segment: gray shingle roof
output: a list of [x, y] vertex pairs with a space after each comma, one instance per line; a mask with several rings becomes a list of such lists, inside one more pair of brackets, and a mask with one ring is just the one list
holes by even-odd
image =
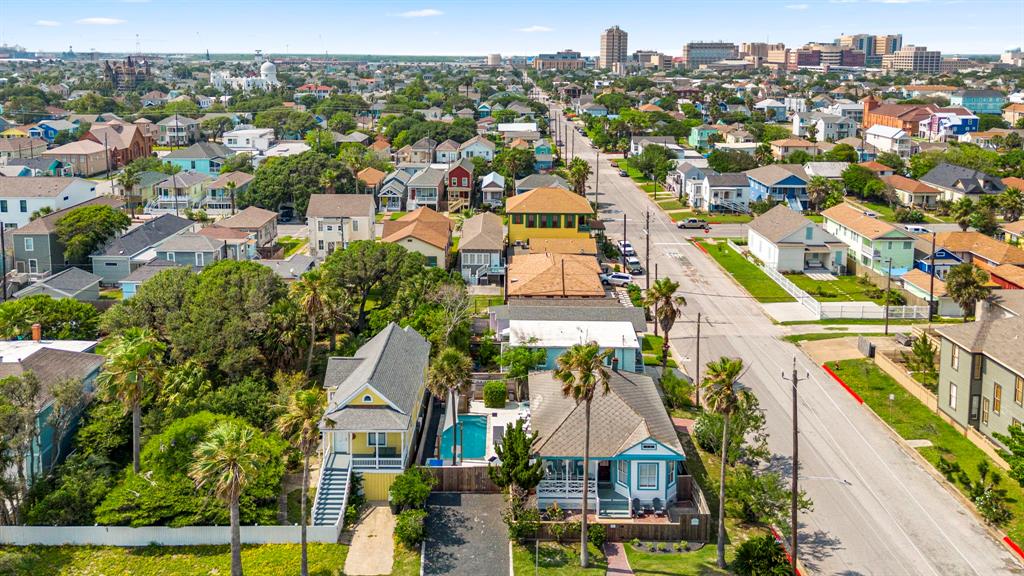
[[967, 194], [1000, 193], [1005, 187], [999, 179], [983, 172], [948, 163], [942, 162], [919, 179], [920, 181], [945, 188], [960, 190]]
[[749, 224], [749, 228], [773, 243], [812, 223], [808, 218], [784, 205], [780, 204], [758, 216]]
[[373, 195], [367, 194], [311, 194], [306, 213], [307, 217], [355, 217], [368, 216], [373, 212], [375, 207]]
[[120, 283], [143, 283], [161, 272], [173, 268], [186, 266], [163, 259], [155, 259], [138, 268], [120, 281]]
[[982, 353], [1020, 375], [1024, 376], [1024, 357], [1021, 353], [1024, 348], [1024, 317], [1015, 317], [1002, 319], [943, 326], [935, 329], [941, 336], [952, 341], [972, 353]]
[[233, 155], [234, 151], [224, 145], [214, 142], [199, 142], [188, 147], [188, 148], [172, 151], [162, 158], [166, 160], [173, 159], [197, 159], [226, 158]]
[[209, 237], [198, 234], [184, 233], [170, 237], [156, 246], [157, 251], [176, 252], [211, 252], [221, 250], [225, 244], [224, 240]]
[[532, 300], [524, 302], [513, 300], [507, 305], [489, 308], [497, 320], [517, 320], [586, 321], [629, 321], [636, 332], [646, 331], [646, 321], [643, 308], [624, 307], [617, 301], [605, 302], [605, 299], [585, 299], [568, 302], [564, 298], [555, 300]]
[[52, 276], [41, 280], [40, 282], [61, 291], [73, 294], [101, 281], [101, 277], [92, 273], [77, 267], [70, 267]]
[[29, 177], [27, 178], [0, 178], [0, 197], [9, 198], [50, 198], [58, 196], [69, 186], [81, 179], [66, 177]]
[[[652, 438], [684, 457], [684, 452], [672, 422], [665, 409], [652, 379], [645, 375], [621, 371], [610, 371], [609, 394], [596, 393], [591, 404], [590, 458], [611, 458], [648, 438]], [[561, 383], [550, 371], [532, 373], [529, 378], [531, 417], [532, 428], [539, 434], [537, 452], [543, 457], [582, 457], [585, 431], [583, 404], [577, 405], [573, 399], [564, 397], [561, 392]]]
[[165, 214], [143, 224], [108, 243], [97, 255], [106, 256], [132, 256], [145, 250], [193, 225], [192, 221], [169, 214]]
[[104, 357], [96, 354], [63, 350], [43, 347], [19, 362], [0, 362], [0, 377], [24, 374], [31, 370], [39, 379], [41, 388], [36, 400], [37, 409], [43, 408], [53, 397], [54, 386], [63, 380], [70, 379], [83, 380], [103, 365]]
[[568, 190], [570, 188], [566, 180], [557, 175], [549, 174], [532, 174], [522, 179], [516, 181], [516, 189], [528, 188], [529, 189], [542, 188], [559, 187]]
[[709, 185], [713, 187], [744, 187], [749, 186], [749, 179], [745, 173], [711, 173], [706, 175]]
[[460, 250], [500, 251], [504, 245], [504, 228], [501, 217], [489, 212], [484, 212], [470, 218], [463, 223], [461, 240], [459, 246]]

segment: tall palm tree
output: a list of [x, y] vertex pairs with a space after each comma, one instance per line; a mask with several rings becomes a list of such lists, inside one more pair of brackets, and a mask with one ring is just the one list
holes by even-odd
[[121, 402], [127, 411], [131, 411], [133, 436], [132, 441], [133, 471], [138, 474], [140, 468], [139, 455], [141, 428], [141, 402], [159, 382], [163, 357], [166, 350], [165, 344], [158, 340], [153, 332], [148, 329], [133, 327], [114, 337], [106, 353], [106, 359], [102, 371], [97, 381], [99, 388], [107, 399], [115, 399]]
[[1020, 189], [1013, 187], [1008, 187], [999, 195], [999, 205], [1003, 213], [1005, 219], [1009, 222], [1014, 222], [1018, 220], [1024, 212], [1024, 195]]
[[991, 290], [987, 284], [990, 278], [988, 273], [971, 263], [966, 262], [953, 267], [947, 272], [945, 280], [946, 289], [950, 296], [959, 306], [963, 312], [963, 321], [967, 322], [968, 316], [972, 315], [976, 304], [988, 296]]
[[669, 346], [669, 333], [681, 313], [681, 308], [687, 304], [684, 297], [674, 295], [679, 288], [679, 283], [672, 280], [666, 276], [656, 281], [646, 294], [646, 304], [653, 309], [653, 315], [657, 326], [661, 327], [663, 339], [662, 348], [662, 369], [666, 368]]
[[970, 198], [965, 196], [953, 203], [950, 209], [950, 214], [964, 232], [970, 227], [971, 220], [976, 210], [974, 203]]
[[738, 387], [738, 379], [743, 371], [743, 363], [741, 359], [724, 357], [708, 363], [703, 383], [705, 403], [709, 410], [722, 415], [723, 423], [719, 494], [717, 553], [717, 563], [720, 568], [725, 568], [725, 483], [729, 446], [729, 421], [731, 416], [743, 407], [750, 400], [750, 393]]
[[119, 186], [121, 187], [122, 193], [129, 205], [132, 217], [134, 217], [134, 207], [133, 195], [135, 187], [141, 183], [141, 178], [138, 172], [135, 168], [128, 166], [118, 175], [117, 180]]
[[831, 181], [822, 176], [813, 176], [808, 182], [806, 190], [811, 207], [816, 210], [819, 209], [822, 204], [828, 196], [832, 189]]
[[447, 398], [452, 411], [453, 420], [452, 433], [452, 464], [456, 464], [456, 433], [458, 429], [457, 406], [457, 395], [465, 392], [471, 383], [472, 362], [470, 358], [455, 347], [448, 346], [442, 350], [434, 360], [429, 370], [427, 386], [431, 393], [438, 399]]
[[569, 183], [575, 193], [582, 195], [585, 194], [587, 181], [592, 172], [589, 163], [582, 158], [578, 157], [572, 160], [567, 167], [567, 174]]
[[292, 284], [290, 290], [306, 317], [310, 329], [306, 368], [306, 374], [310, 375], [312, 368], [312, 362], [316, 344], [317, 328], [323, 317], [327, 308], [326, 303], [326, 293], [329, 289], [329, 281], [318, 267], [307, 272], [297, 281]]
[[585, 429], [583, 467], [581, 537], [581, 568], [587, 568], [589, 560], [588, 543], [588, 512], [590, 432], [590, 421], [591, 403], [598, 388], [603, 396], [609, 392], [609, 371], [606, 365], [615, 352], [608, 349], [602, 351], [596, 341], [585, 344], [577, 344], [565, 351], [557, 360], [557, 367], [553, 374], [562, 384], [562, 394], [566, 397], [572, 397], [578, 405], [584, 402], [585, 412]]
[[198, 488], [208, 485], [212, 486], [214, 493], [229, 506], [231, 555], [231, 576], [242, 576], [240, 532], [239, 501], [241, 492], [255, 475], [263, 459], [255, 449], [255, 429], [248, 425], [227, 421], [219, 424], [210, 430], [203, 441], [195, 448], [193, 455], [195, 459], [189, 471], [190, 476]]
[[300, 507], [301, 527], [300, 531], [301, 553], [301, 576], [308, 576], [307, 533], [307, 495], [309, 479], [310, 459], [317, 451], [319, 438], [318, 423], [323, 413], [325, 402], [324, 392], [320, 389], [297, 390], [290, 399], [286, 411], [276, 420], [276, 427], [283, 437], [289, 438], [296, 444], [303, 456], [303, 475], [300, 495], [301, 499]]
[[231, 208], [231, 214], [234, 215], [236, 210], [236, 192], [237, 184], [233, 181], [228, 181], [225, 186], [229, 192]]

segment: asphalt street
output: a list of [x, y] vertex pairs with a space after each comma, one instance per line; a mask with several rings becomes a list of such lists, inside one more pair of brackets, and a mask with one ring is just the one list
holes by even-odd
[[[788, 476], [791, 469], [791, 385], [787, 379], [795, 358], [801, 380], [799, 385], [800, 483], [813, 501], [813, 511], [800, 515], [800, 557], [814, 574], [868, 575], [969, 575], [1024, 574], [1017, 558], [992, 537], [973, 515], [899, 446], [883, 426], [794, 345], [779, 339], [784, 329], [773, 324], [758, 305], [707, 256], [691, 244], [658, 207], [627, 178], [620, 177], [602, 153], [599, 164], [600, 215], [611, 239], [621, 238], [624, 214], [629, 239], [645, 262], [644, 214], [651, 211], [650, 242], [651, 269], [657, 262], [659, 275], [678, 280], [687, 302], [683, 318], [672, 331], [671, 343], [684, 360], [689, 374], [695, 374], [696, 313], [702, 313], [701, 364], [720, 356], [741, 357], [748, 368], [741, 381], [756, 394], [766, 415], [774, 466]], [[596, 154], [586, 139], [571, 130], [575, 154], [594, 164]], [[712, 229], [712, 234], [733, 233]]]

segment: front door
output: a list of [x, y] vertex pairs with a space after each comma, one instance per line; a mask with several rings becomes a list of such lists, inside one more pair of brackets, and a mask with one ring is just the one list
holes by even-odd
[[333, 432], [334, 440], [334, 448], [335, 452], [345, 454], [349, 453], [349, 437], [351, 435], [347, 432]]
[[611, 479], [611, 467], [609, 461], [599, 461], [598, 466], [597, 479], [599, 483], [610, 483]]

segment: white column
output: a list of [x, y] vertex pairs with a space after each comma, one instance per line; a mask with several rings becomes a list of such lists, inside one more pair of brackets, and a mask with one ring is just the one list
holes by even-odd
[[404, 467], [406, 460], [406, 433], [404, 430], [401, 434], [401, 466]]

